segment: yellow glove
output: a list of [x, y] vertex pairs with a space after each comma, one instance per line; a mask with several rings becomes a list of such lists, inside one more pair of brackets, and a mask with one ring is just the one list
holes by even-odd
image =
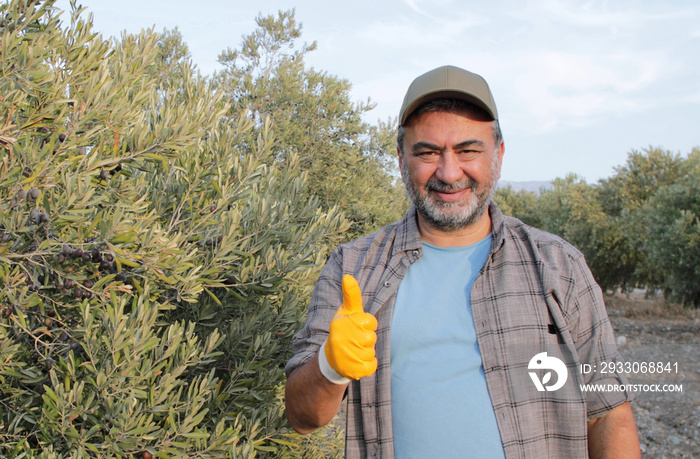
[[321, 350], [319, 357], [319, 362], [322, 372], [327, 379], [337, 384], [341, 384], [373, 374], [377, 368], [377, 360], [375, 354], [377, 320], [372, 314], [364, 312], [362, 305], [361, 291], [357, 282], [351, 275], [345, 275], [342, 280], [343, 298], [343, 303], [339, 308], [330, 324], [329, 335]]

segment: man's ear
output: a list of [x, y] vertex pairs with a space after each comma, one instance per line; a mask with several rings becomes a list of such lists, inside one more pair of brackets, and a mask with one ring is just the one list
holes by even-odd
[[398, 162], [399, 170], [402, 176], [403, 176], [403, 156], [400, 149], [397, 147], [396, 151], [397, 151]]
[[497, 154], [499, 159], [498, 158], [499, 163], [498, 172], [498, 179], [502, 178], [501, 177], [501, 172], [502, 166], [503, 156], [505, 152], [505, 145], [503, 140], [501, 140], [500, 145], [499, 145]]

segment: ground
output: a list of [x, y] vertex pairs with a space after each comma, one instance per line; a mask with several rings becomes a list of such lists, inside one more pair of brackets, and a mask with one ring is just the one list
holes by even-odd
[[643, 458], [695, 458], [700, 456], [700, 311], [692, 311], [670, 306], [661, 298], [648, 299], [639, 294], [630, 296], [617, 294], [605, 297], [609, 315], [616, 334], [621, 354], [629, 362], [678, 362], [678, 373], [658, 375], [631, 376], [630, 383], [671, 383], [682, 386], [682, 392], [638, 392], [632, 406], [635, 414], [642, 451]]

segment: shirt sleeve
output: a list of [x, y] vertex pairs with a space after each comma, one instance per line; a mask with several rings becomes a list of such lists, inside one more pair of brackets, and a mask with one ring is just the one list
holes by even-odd
[[575, 259], [573, 267], [577, 288], [575, 306], [578, 310], [578, 325], [575, 341], [580, 362], [588, 364], [595, 370], [583, 374], [583, 384], [605, 385], [605, 390], [594, 390], [588, 391], [584, 394], [587, 405], [587, 415], [589, 420], [603, 415], [614, 408], [628, 401], [633, 400], [634, 396], [629, 387], [629, 382], [625, 374], [617, 371], [618, 365], [606, 365], [605, 369], [614, 371], [603, 373], [601, 362], [623, 362], [623, 358], [618, 351], [612, 327], [608, 317], [603, 298], [602, 291], [595, 281], [582, 256]]
[[322, 271], [313, 290], [305, 323], [302, 329], [292, 337], [292, 346], [294, 354], [285, 367], [285, 372], [287, 376], [295, 369], [303, 365], [313, 358], [327, 338], [330, 323], [337, 310], [342, 302], [342, 253], [339, 246], [332, 254]]

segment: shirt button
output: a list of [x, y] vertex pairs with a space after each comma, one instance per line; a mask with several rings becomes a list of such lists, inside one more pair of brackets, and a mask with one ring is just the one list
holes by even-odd
[[385, 288], [386, 286], [387, 288], [391, 286], [390, 282], [388, 281], [387, 280], [384, 284]]
[[415, 250], [411, 253], [413, 253], [414, 257], [418, 257], [419, 255], [419, 251], [417, 250]]

